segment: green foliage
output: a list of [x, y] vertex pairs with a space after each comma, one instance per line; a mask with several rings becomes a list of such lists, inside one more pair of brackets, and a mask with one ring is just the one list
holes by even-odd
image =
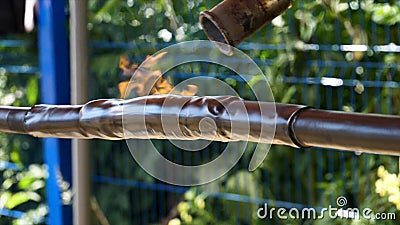
[[[359, 1], [319, 0], [315, 1], [294, 1], [291, 9], [251, 37], [248, 42], [274, 45], [285, 44], [286, 49], [249, 49], [245, 52], [256, 60], [267, 77], [276, 101], [283, 103], [301, 104], [330, 109], [400, 115], [400, 88], [387, 82], [400, 80], [399, 67], [390, 67], [400, 63], [397, 53], [378, 52], [372, 49], [360, 51], [315, 50], [316, 44], [339, 48], [341, 44], [368, 45], [386, 45], [388, 40], [397, 40], [400, 16], [398, 3], [375, 3], [371, 0]], [[254, 146], [249, 144], [246, 154], [235, 169], [221, 179], [206, 186], [191, 189], [182, 196], [143, 188], [139, 184], [131, 188], [105, 184], [93, 185], [102, 208], [112, 224], [146, 224], [149, 220], [154, 221], [155, 207], [163, 217], [170, 213], [183, 224], [265, 224], [266, 221], [258, 220], [254, 214], [259, 205], [251, 202], [230, 200], [216, 197], [214, 193], [224, 193], [261, 200], [268, 199], [323, 206], [334, 203], [335, 198], [342, 195], [355, 200], [351, 203], [361, 207], [370, 207], [378, 211], [391, 212], [396, 209], [373, 191], [373, 182], [378, 178], [374, 175], [378, 164], [398, 166], [390, 157], [356, 156], [352, 153], [334, 152], [322, 150], [294, 150], [288, 147], [272, 146], [268, 157], [254, 174], [245, 171]], [[169, 0], [146, 1], [142, 0], [89, 0], [89, 28], [92, 41], [103, 41], [117, 45], [92, 47], [91, 70], [91, 98], [118, 98], [117, 84], [122, 79], [118, 67], [119, 56], [127, 51], [133, 62], [139, 63], [148, 55], [167, 45], [186, 40], [206, 39], [199, 25], [197, 17], [200, 11], [213, 8], [219, 1], [189, 0], [185, 1]], [[0, 134], [0, 159], [17, 164], [18, 170], [4, 170], [0, 195], [0, 208], [15, 209], [27, 212], [24, 218], [13, 221], [9, 218], [0, 218], [0, 224], [23, 224], [38, 223], [47, 215], [47, 207], [43, 205], [44, 169], [40, 164], [40, 154], [26, 153], [34, 149], [39, 149], [38, 141], [28, 137]], [[149, 184], [158, 183], [134, 163], [124, 142], [94, 141], [93, 146], [97, 151], [93, 155], [97, 175], [133, 180]], [[11, 73], [0, 67], [0, 100], [2, 105], [28, 106], [36, 103], [39, 96], [39, 75], [24, 76]], [[206, 73], [217, 73], [246, 99], [251, 99], [248, 86], [244, 86], [236, 80], [222, 76], [231, 73], [215, 66], [192, 65], [183, 66], [175, 71], [197, 74]], [[0, 53], [7, 53], [11, 57], [0, 55], [1, 64], [12, 64], [19, 61], [23, 65], [30, 65], [31, 56], [23, 58], [21, 54], [36, 53], [34, 49], [26, 48], [19, 51], [0, 46]], [[323, 77], [331, 77], [354, 82], [354, 86], [326, 86], [319, 84]], [[350, 224], [347, 220], [328, 220], [312, 221], [313, 224]], [[152, 142], [166, 152], [176, 149], [163, 141]], [[176, 151], [172, 151], [170, 158], [195, 159]], [[364, 67], [368, 62], [385, 64], [382, 68]], [[383, 87], [368, 86], [367, 81], [383, 82]], [[348, 67], [336, 67], [328, 62], [344, 62]], [[283, 221], [287, 224], [303, 224], [303, 221]], [[368, 221], [351, 221], [352, 224], [368, 224]], [[178, 83], [180, 78], [171, 75], [172, 81]], [[224, 147], [216, 144], [212, 146], [213, 150]], [[282, 221], [274, 220], [270, 224], [282, 224]], [[294, 81], [307, 78], [306, 83]], [[137, 144], [142, 151], [148, 147]], [[327, 62], [321, 65], [315, 61]], [[257, 77], [252, 82], [257, 85]]]
[[[257, 212], [258, 204], [251, 204], [235, 200], [221, 200], [213, 199], [213, 194], [227, 193], [239, 196], [244, 196], [255, 199], [256, 198], [260, 198], [262, 194], [259, 173], [252, 173], [242, 170], [225, 178], [226, 184], [222, 186], [218, 193], [211, 191], [209, 184], [198, 188], [192, 188], [183, 195], [183, 200], [177, 205], [178, 217], [182, 224], [254, 224], [258, 221], [255, 212]], [[220, 214], [216, 213], [216, 207], [218, 207]]]
[[209, 210], [210, 206], [205, 203], [206, 194], [199, 194], [198, 190], [194, 189], [191, 189], [184, 194], [184, 201], [182, 201], [177, 205], [177, 209], [179, 216], [179, 220], [182, 221], [182, 224], [194, 224], [198, 225], [203, 224], [214, 224], [218, 223], [223, 224], [227, 224], [226, 222], [218, 221], [216, 217]]
[[[285, 43], [285, 49], [246, 49], [246, 53], [256, 61], [267, 77], [276, 101], [281, 103], [302, 104], [327, 109], [400, 115], [400, 88], [389, 86], [387, 82], [400, 80], [399, 67], [390, 67], [400, 63], [400, 59], [396, 53], [375, 52], [372, 48], [366, 51], [342, 51], [340, 45], [386, 45], [388, 40], [398, 40], [398, 5], [390, 3], [375, 3], [371, 0], [360, 1], [318, 0], [314, 1], [294, 1], [291, 9], [249, 38], [248, 42], [278, 46]], [[168, 214], [172, 224], [307, 224], [308, 221], [289, 220], [285, 221], [274, 220], [268, 221], [258, 220], [254, 215], [259, 204], [217, 198], [214, 193], [226, 193], [260, 200], [267, 199], [273, 202], [277, 200], [322, 207], [333, 203], [338, 196], [344, 195], [350, 199], [359, 199], [351, 203], [360, 207], [368, 207], [389, 212], [394, 210], [387, 201], [374, 193], [373, 185], [377, 164], [398, 165], [389, 157], [380, 157], [326, 150], [297, 150], [282, 146], [272, 146], [267, 158], [253, 174], [245, 171], [254, 146], [250, 143], [245, 155], [236, 168], [224, 177], [205, 186], [192, 188], [172, 204], [172, 194], [137, 188], [117, 190], [123, 197], [109, 198], [116, 195], [113, 185], [99, 185], [96, 192], [103, 209], [112, 223], [141, 223], [154, 213], [151, 209], [156, 205], [162, 217]], [[128, 52], [132, 62], [139, 63], [148, 55], [167, 45], [186, 40], [207, 39], [198, 24], [198, 12], [214, 7], [219, 1], [190, 0], [186, 1], [169, 0], [147, 1], [112, 1], [90, 0], [89, 28], [92, 40], [131, 44], [117, 47], [92, 48], [94, 55], [91, 62], [93, 89], [93, 98], [118, 96], [117, 84], [121, 78], [118, 69], [118, 58], [124, 52]], [[96, 156], [99, 174], [154, 183], [139, 167], [126, 158], [128, 154], [125, 145], [100, 141], [95, 146], [110, 150]], [[196, 66], [192, 65], [179, 68], [173, 71], [196, 74], [207, 73], [221, 74], [222, 79], [236, 90], [244, 99], [251, 99], [249, 87], [230, 77], [222, 76], [230, 73], [215, 66]], [[185, 158], [166, 142], [154, 141], [155, 145], [164, 153], [168, 150], [170, 158], [187, 159], [192, 163], [193, 157]], [[327, 77], [337, 78], [355, 84], [338, 86], [321, 85], [321, 79]], [[310, 221], [310, 224], [349, 224], [349, 220]], [[367, 80], [385, 83], [383, 87], [368, 86]], [[370, 63], [384, 63], [382, 67], [364, 67]], [[177, 84], [180, 80], [172, 74], [170, 78]], [[255, 86], [259, 78], [255, 77], [250, 83]], [[350, 221], [354, 224], [368, 223], [364, 221]], [[320, 50], [324, 46], [329, 46], [333, 50]], [[107, 166], [108, 170], [101, 170], [102, 166]], [[135, 218], [120, 216], [128, 214]], [[347, 66], [336, 66], [337, 62]], [[110, 162], [111, 153], [114, 160]]]
[[[45, 188], [45, 180], [47, 176], [46, 167], [40, 164], [42, 160], [39, 140], [28, 136], [0, 133], [0, 160], [2, 163], [0, 169], [2, 175], [0, 179], [0, 209], [15, 210], [25, 213], [21, 218], [16, 218], [0, 216], [0, 224], [21, 224], [25, 225], [32, 224], [43, 224], [48, 211], [47, 207], [44, 203]], [[39, 78], [38, 74], [23, 74], [13, 73], [2, 67], [4, 66], [20, 64], [22, 67], [37, 66], [37, 56], [31, 56], [37, 54], [36, 49], [32, 48], [30, 44], [28, 46], [15, 48], [5, 47], [0, 47], [0, 105], [24, 106], [28, 106], [36, 104], [39, 96]], [[21, 38], [28, 42], [34, 39], [30, 36]], [[19, 39], [20, 37], [8, 37]]]
[[22, 170], [16, 170], [8, 169], [3, 171], [2, 184], [0, 188], [0, 208], [3, 209], [26, 211], [40, 211], [40, 214], [30, 213], [33, 215], [26, 215], [22, 218], [18, 219], [5, 218], [4, 223], [0, 222], [0, 224], [7, 224], [7, 221], [12, 220], [14, 224], [19, 224], [23, 221], [27, 224], [35, 224], [42, 223], [47, 213], [47, 209], [45, 205], [42, 204], [43, 200], [45, 181], [47, 174], [45, 167], [36, 164], [32, 164], [27, 168], [22, 167]]
[[[232, 175], [227, 179], [226, 184], [224, 188], [227, 193], [236, 194], [246, 196], [253, 199], [262, 197], [262, 192], [261, 177], [259, 172], [251, 173], [245, 170], [242, 170], [237, 172]], [[232, 215], [237, 215], [230, 218], [230, 224], [238, 223], [239, 220], [242, 223], [248, 224], [252, 222], [257, 220], [256, 213], [258, 208], [258, 204], [251, 204], [243, 202], [237, 201], [233, 201], [225, 200], [221, 203], [224, 205], [224, 209]]]
[[383, 4], [374, 4], [372, 8], [368, 10], [373, 13], [372, 14], [372, 20], [377, 23], [379, 24], [386, 25], [394, 25], [400, 22], [400, 11], [399, 6], [395, 5], [391, 5], [387, 3]]
[[27, 84], [26, 91], [27, 100], [29, 105], [34, 105], [37, 101], [37, 99], [39, 95], [39, 88], [38, 79], [34, 77], [33, 77], [31, 78], [30, 78]]

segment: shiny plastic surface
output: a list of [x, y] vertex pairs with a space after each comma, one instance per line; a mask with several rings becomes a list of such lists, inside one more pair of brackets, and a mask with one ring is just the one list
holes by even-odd
[[[29, 134], [38, 137], [79, 138], [89, 139], [94, 138], [114, 140], [134, 138], [139, 139], [166, 139], [191, 140], [203, 139], [227, 142], [245, 140], [262, 143], [269, 143], [302, 147], [314, 146], [372, 153], [395, 155], [400, 155], [400, 117], [371, 114], [350, 113], [319, 110], [301, 106], [244, 101], [237, 97], [231, 96], [207, 97], [196, 97], [169, 95], [156, 95], [125, 100], [113, 99], [95, 100], [84, 105], [70, 106], [39, 105], [31, 108], [13, 107], [0, 107], [0, 131], [5, 132]], [[161, 118], [177, 123], [177, 130], [164, 130], [165, 125]], [[276, 126], [275, 134], [262, 133], [262, 127]], [[232, 124], [236, 124], [236, 128], [232, 129]], [[276, 111], [271, 107], [276, 107]], [[208, 119], [202, 122], [204, 118]]]

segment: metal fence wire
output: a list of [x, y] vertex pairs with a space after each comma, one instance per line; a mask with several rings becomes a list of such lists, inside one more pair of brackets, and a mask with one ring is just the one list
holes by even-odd
[[[131, 157], [125, 142], [95, 141], [93, 145], [93, 171], [94, 193], [111, 224], [166, 224], [173, 218], [178, 218], [184, 224], [286, 224], [286, 220], [256, 218], [257, 209], [265, 203], [275, 207], [298, 208], [336, 205], [336, 199], [340, 196], [346, 197], [348, 207], [374, 206], [376, 171], [379, 165], [385, 165], [389, 170], [397, 171], [399, 158], [326, 149], [294, 149], [273, 145], [264, 163], [253, 173], [248, 172], [247, 168], [251, 154], [246, 154], [226, 176], [209, 184], [190, 188], [170, 185], [156, 180], [144, 172]], [[277, 102], [302, 104], [322, 109], [400, 115], [400, 66], [399, 62], [400, 24], [380, 18], [377, 7], [383, 4], [394, 6], [395, 2], [351, 1], [324, 0], [320, 1], [294, 1], [290, 9], [240, 45], [239, 48], [252, 57], [268, 78]], [[140, 63], [145, 57], [169, 45], [187, 40], [207, 39], [200, 27], [198, 17], [199, 13], [216, 5], [219, 1], [129, 1], [125, 2], [92, 0], [90, 4], [91, 60], [91, 78], [93, 98], [106, 97], [118, 97], [117, 83], [122, 80], [118, 65], [121, 55], [127, 53], [131, 62]], [[230, 72], [213, 65], [197, 65], [193, 63], [176, 68], [165, 75], [175, 83], [195, 76], [211, 76], [230, 84], [244, 98], [248, 98], [246, 85]], [[176, 162], [193, 165], [215, 158], [224, 147], [224, 143], [213, 143], [201, 153], [185, 153], [167, 141], [153, 141], [163, 155]], [[330, 221], [293, 219], [292, 224], [326, 224]], [[136, 147], [138, 151], [146, 151], [146, 145]], [[247, 150], [251, 152], [254, 147], [251, 143]], [[205, 205], [199, 204], [200, 199], [204, 199]], [[348, 224], [348, 220], [336, 223]]]

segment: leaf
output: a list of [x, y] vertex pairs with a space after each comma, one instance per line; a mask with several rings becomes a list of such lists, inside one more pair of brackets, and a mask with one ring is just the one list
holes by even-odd
[[106, 15], [110, 16], [110, 13], [111, 9], [115, 8], [120, 3], [119, 0], [108, 0], [103, 6], [97, 13], [95, 17], [98, 19], [101, 19]]
[[14, 183], [14, 179], [10, 178], [6, 178], [8, 179], [5, 179], [2, 185], [2, 188], [7, 189], [9, 189]]
[[23, 177], [19, 182], [18, 185], [19, 188], [24, 190], [29, 188], [35, 180], [37, 180], [36, 178], [28, 175], [28, 176]]
[[322, 3], [325, 7], [326, 7], [332, 12], [335, 14], [338, 14], [342, 12], [347, 10], [349, 8], [348, 3], [341, 3], [340, 0], [323, 0]]
[[399, 22], [400, 22], [400, 10], [398, 6], [396, 5], [391, 5], [387, 3], [383, 4], [375, 4], [372, 9], [373, 13], [372, 20], [377, 23], [379, 24], [386, 25], [393, 25]]
[[347, 10], [348, 8], [348, 3], [338, 3], [336, 6], [336, 12], [339, 13]]
[[10, 209], [12, 209], [22, 204], [31, 200], [34, 201], [40, 201], [41, 198], [40, 195], [34, 192], [18, 192], [9, 197], [5, 205], [5, 208]]
[[38, 80], [36, 77], [33, 77], [28, 80], [26, 91], [26, 94], [28, 102], [29, 105], [33, 105], [37, 103], [38, 93], [39, 93]]
[[294, 85], [292, 86], [288, 89], [287, 90], [281, 101], [281, 103], [289, 103], [293, 96], [296, 92], [296, 86]]
[[300, 35], [301, 39], [305, 41], [309, 41], [314, 33], [319, 22], [317, 18], [313, 16], [314, 15], [310, 12], [299, 10], [297, 10], [295, 14], [295, 16], [300, 22]]
[[22, 164], [20, 157], [20, 153], [19, 155], [18, 149], [17, 149], [13, 147], [13, 149], [11, 153], [10, 152], [10, 157], [11, 161], [17, 164]]
[[0, 195], [0, 209], [4, 208], [4, 207], [8, 200], [11, 196], [12, 195], [11, 192], [7, 191], [3, 192]]

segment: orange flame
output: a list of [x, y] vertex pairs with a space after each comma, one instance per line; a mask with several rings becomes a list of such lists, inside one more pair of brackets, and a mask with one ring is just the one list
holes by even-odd
[[181, 91], [177, 91], [168, 79], [163, 78], [161, 70], [151, 70], [151, 68], [159, 62], [159, 60], [168, 52], [164, 52], [154, 57], [152, 56], [147, 56], [144, 64], [139, 68], [138, 64], [131, 63], [129, 59], [127, 54], [120, 55], [120, 59], [119, 68], [123, 71], [122, 75], [130, 77], [135, 73], [134, 81], [123, 81], [118, 84], [118, 88], [120, 92], [120, 97], [123, 98], [128, 97], [132, 90], [135, 90], [137, 96], [153, 95], [168, 94], [173, 94], [187, 96], [192, 96], [196, 94], [199, 88], [195, 85], [187, 85], [185, 89]]

